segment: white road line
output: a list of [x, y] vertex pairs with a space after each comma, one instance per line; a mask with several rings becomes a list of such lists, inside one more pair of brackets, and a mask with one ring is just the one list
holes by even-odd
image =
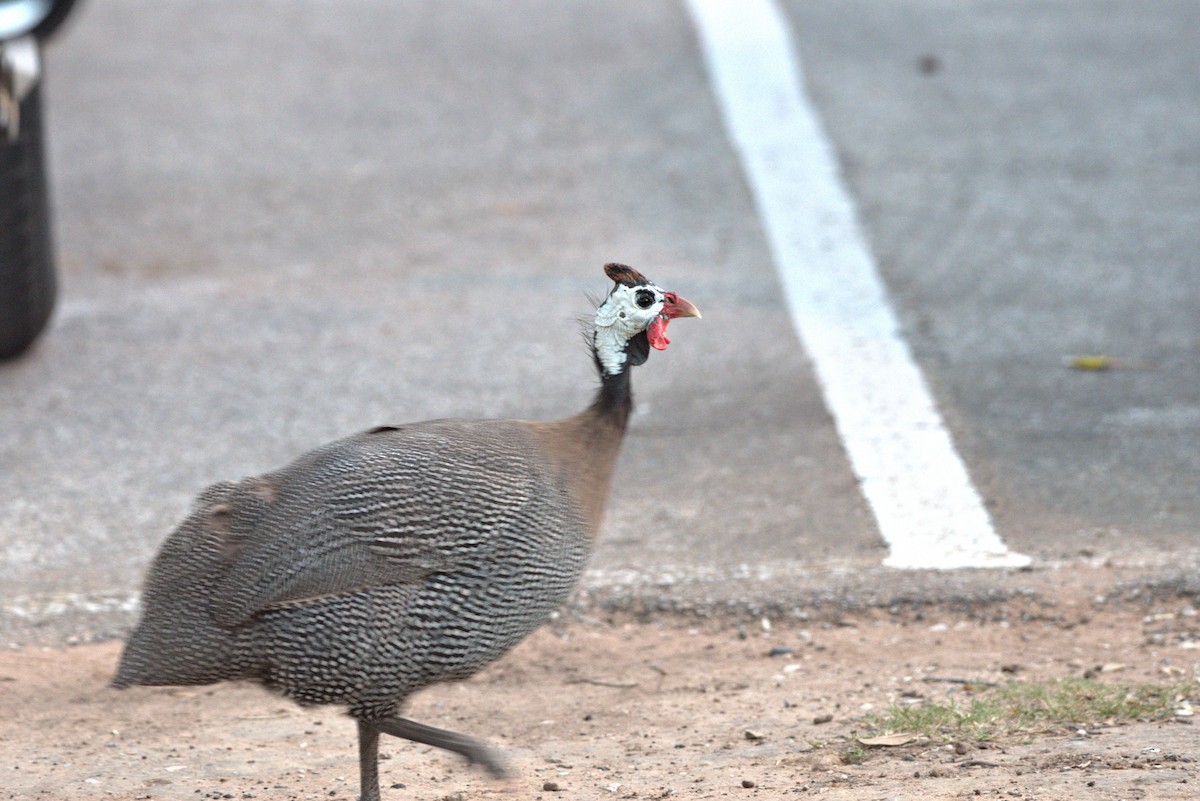
[[795, 326], [811, 358], [827, 404], [890, 554], [883, 564], [903, 568], [1001, 567], [1027, 565], [1030, 558], [1009, 551], [999, 538], [942, 421], [925, 382], [906, 345], [858, 223], [855, 207], [842, 183], [832, 148], [803, 89], [802, 74], [785, 19], [772, 0], [687, 0], [730, 138], [738, 152], [780, 273]]

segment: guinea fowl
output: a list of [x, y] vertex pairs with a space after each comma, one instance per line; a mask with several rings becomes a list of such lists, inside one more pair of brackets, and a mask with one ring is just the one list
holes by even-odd
[[142, 616], [126, 645], [112, 686], [206, 684], [224, 680], [254, 679], [302, 704], [340, 704], [358, 721], [361, 801], [379, 801], [378, 744], [380, 732], [455, 752], [499, 777], [506, 774], [501, 760], [488, 746], [472, 737], [423, 725], [398, 716], [410, 694], [435, 683], [467, 678], [514, 647], [569, 597], [581, 574], [598, 530], [613, 470], [632, 406], [629, 369], [646, 361], [651, 347], [665, 350], [667, 322], [675, 317], [701, 316], [695, 306], [622, 264], [607, 264], [604, 271], [615, 283], [596, 313], [591, 345], [601, 384], [593, 404], [575, 416], [549, 423], [509, 420], [443, 420], [379, 427], [316, 449], [278, 471], [205, 489], [182, 524], [166, 540], [149, 569], [142, 597]]

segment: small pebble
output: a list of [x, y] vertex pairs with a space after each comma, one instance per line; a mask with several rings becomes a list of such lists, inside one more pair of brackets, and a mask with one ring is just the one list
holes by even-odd
[[753, 788], [757, 785], [753, 780], [745, 779], [741, 782], [741, 787], [748, 789]]
[[545, 781], [542, 787], [542, 791], [555, 792], [560, 790], [559, 786], [556, 782], [550, 781]]
[[833, 720], [833, 716], [830, 713], [825, 715], [821, 715], [813, 718], [812, 723], [818, 725], [831, 722]]

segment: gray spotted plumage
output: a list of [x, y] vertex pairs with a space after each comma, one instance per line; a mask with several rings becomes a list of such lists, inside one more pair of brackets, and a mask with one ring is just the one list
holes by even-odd
[[[446, 420], [376, 428], [318, 448], [276, 472], [207, 488], [155, 557], [144, 585], [142, 617], [126, 644], [113, 686], [205, 684], [228, 679], [256, 680], [303, 704], [339, 704], [358, 720], [363, 800], [378, 800], [377, 745], [379, 731], [453, 750], [500, 775], [502, 764], [480, 741], [397, 718], [409, 695], [431, 684], [470, 676], [514, 647], [570, 597], [589, 556], [632, 401], [627, 373], [601, 373], [601, 389], [591, 408], [556, 423], [484, 420]], [[660, 320], [694, 313], [693, 306], [666, 292], [684, 311], [665, 306]]]
[[411, 693], [434, 682], [468, 676], [509, 650], [567, 599], [587, 561], [590, 537], [580, 509], [524, 424], [513, 421], [436, 421], [404, 427], [378, 429], [323, 446], [276, 473], [208, 489], [153, 563], [145, 588], [145, 616], [128, 644], [116, 684], [192, 684], [224, 679], [258, 679], [303, 703], [343, 703], [357, 716], [385, 718]]

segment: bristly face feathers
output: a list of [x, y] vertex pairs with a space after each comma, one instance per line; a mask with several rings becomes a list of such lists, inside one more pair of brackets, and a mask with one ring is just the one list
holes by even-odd
[[629, 364], [639, 364], [645, 360], [645, 353], [630, 354], [629, 348], [633, 339], [644, 332], [649, 346], [662, 351], [670, 344], [665, 334], [669, 320], [678, 317], [701, 317], [699, 310], [692, 304], [674, 293], [662, 290], [638, 271], [625, 265], [610, 263], [605, 266], [605, 274], [614, 281], [614, 287], [596, 312], [594, 345], [602, 373], [607, 376], [619, 375]]

